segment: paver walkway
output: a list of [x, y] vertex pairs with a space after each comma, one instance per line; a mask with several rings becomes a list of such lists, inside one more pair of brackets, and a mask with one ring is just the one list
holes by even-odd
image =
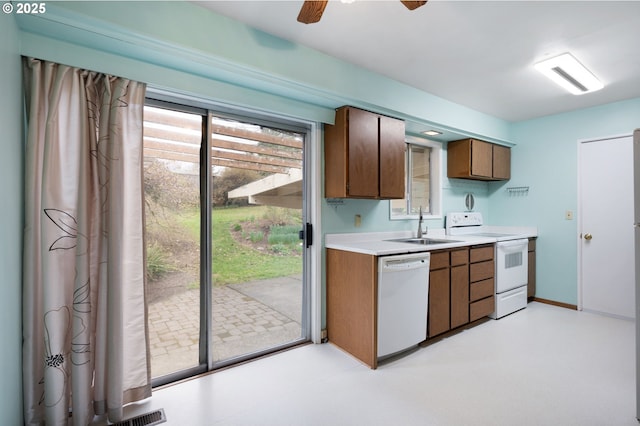
[[[213, 287], [213, 325], [212, 336], [214, 360], [223, 360], [242, 354], [254, 352], [298, 339], [301, 335], [300, 315], [294, 318], [297, 311], [290, 306], [301, 305], [301, 283], [300, 279], [284, 278], [230, 286]], [[150, 303], [149, 308], [149, 326], [153, 376], [159, 376], [182, 369], [198, 365], [199, 337], [199, 289], [193, 289]], [[268, 294], [274, 294], [278, 297], [267, 298]]]

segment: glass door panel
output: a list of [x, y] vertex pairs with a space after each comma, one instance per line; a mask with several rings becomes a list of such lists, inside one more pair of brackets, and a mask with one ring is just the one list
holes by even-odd
[[304, 249], [299, 234], [305, 220], [303, 212], [303, 151], [304, 133], [281, 130], [273, 127], [210, 115], [212, 233], [212, 357], [214, 364], [253, 355], [301, 341], [304, 337], [303, 268]]
[[149, 327], [152, 377], [160, 377], [200, 365], [199, 349], [200, 316], [200, 227], [199, 154], [202, 141], [202, 115], [149, 106], [144, 107], [144, 176], [146, 227], [148, 323]]

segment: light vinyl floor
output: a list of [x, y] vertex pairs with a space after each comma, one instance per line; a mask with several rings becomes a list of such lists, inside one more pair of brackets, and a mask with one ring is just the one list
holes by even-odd
[[541, 304], [533, 302], [525, 309], [496, 321], [489, 321], [382, 365], [376, 370], [371, 370], [332, 344], [308, 345], [158, 390], [149, 401], [133, 407], [129, 415], [164, 407], [168, 425], [383, 425], [599, 425], [637, 425], [635, 407], [635, 322]]

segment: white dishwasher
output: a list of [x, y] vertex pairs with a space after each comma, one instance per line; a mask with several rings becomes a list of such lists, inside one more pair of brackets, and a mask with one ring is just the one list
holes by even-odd
[[380, 256], [378, 262], [378, 283], [377, 354], [379, 358], [391, 355], [416, 345], [427, 338], [427, 325], [429, 274], [430, 252], [387, 256]]

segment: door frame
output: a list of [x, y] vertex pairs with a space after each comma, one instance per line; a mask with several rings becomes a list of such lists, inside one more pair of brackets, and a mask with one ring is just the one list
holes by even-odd
[[[212, 111], [216, 114], [255, 119], [261, 121], [271, 122], [270, 116], [273, 115], [283, 120], [307, 129], [304, 146], [304, 182], [303, 193], [307, 222], [312, 224], [312, 242], [304, 258], [303, 272], [307, 287], [303, 292], [304, 301], [307, 305], [307, 312], [302, 322], [307, 324], [305, 337], [313, 343], [322, 343], [322, 310], [323, 306], [322, 289], [322, 244], [321, 211], [322, 189], [322, 147], [323, 127], [321, 123], [274, 113], [224, 104], [214, 100], [187, 95], [181, 95], [151, 86], [148, 86], [145, 100], [146, 105], [167, 107], [179, 110], [195, 110], [199, 114], [208, 116]], [[194, 377], [215, 370], [211, 350], [205, 356], [200, 352], [200, 358], [206, 358], [206, 362], [194, 367], [177, 371], [164, 376], [154, 378], [153, 383], [154, 387]], [[211, 319], [201, 315], [201, 321], [208, 321], [207, 330], [211, 329]], [[224, 367], [220, 364], [216, 368]]]
[[306, 163], [308, 167], [307, 176], [307, 185], [309, 197], [308, 204], [308, 212], [310, 221], [313, 225], [312, 232], [313, 243], [310, 247], [310, 251], [308, 256], [310, 297], [309, 305], [311, 341], [316, 344], [322, 343], [322, 252], [321, 208], [322, 183], [322, 126], [317, 123], [313, 122], [309, 131], [310, 139], [308, 146], [305, 146]]
[[[583, 248], [581, 232], [582, 234], [582, 219], [583, 215], [582, 206], [582, 186], [581, 179], [582, 165], [581, 161], [582, 157], [582, 151], [584, 144], [589, 143], [633, 137], [633, 135], [629, 133], [584, 139], [579, 139], [577, 142], [577, 219], [576, 227], [577, 265], [577, 298], [578, 302], [577, 309], [582, 312], [583, 308], [583, 288], [582, 265]], [[619, 318], [629, 319], [625, 317], [619, 317]]]

